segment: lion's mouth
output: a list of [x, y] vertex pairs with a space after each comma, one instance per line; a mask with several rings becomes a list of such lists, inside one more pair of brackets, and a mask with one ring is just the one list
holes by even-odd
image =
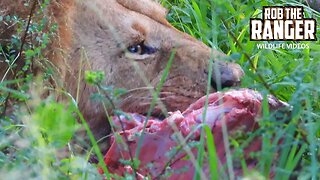
[[169, 85], [171, 86], [163, 86], [158, 94], [156, 92], [149, 89], [142, 89], [139, 91], [133, 92], [121, 97], [120, 101], [118, 104], [118, 106], [122, 111], [147, 115], [150, 111], [152, 116], [156, 117], [161, 118], [165, 117], [168, 113], [168, 112], [172, 112], [178, 110], [182, 111], [186, 109], [191, 104], [204, 95], [205, 95], [205, 88], [199, 88], [196, 86], [191, 87], [179, 86], [175, 86]]
[[[163, 85], [158, 93], [156, 88], [151, 89], [149, 88], [138, 88], [138, 90], [128, 94], [122, 98], [119, 108], [126, 112], [134, 113], [138, 113], [144, 115], [148, 114], [150, 111], [152, 116], [160, 118], [167, 116], [168, 112], [172, 112], [178, 110], [183, 111], [189, 107], [189, 105], [193, 103], [200, 98], [206, 94], [206, 89], [207, 89], [205, 81], [199, 82], [191, 81], [193, 80], [180, 76], [176, 76], [178, 77], [168, 78], [167, 80]], [[214, 89], [211, 89], [211, 92], [214, 92]]]

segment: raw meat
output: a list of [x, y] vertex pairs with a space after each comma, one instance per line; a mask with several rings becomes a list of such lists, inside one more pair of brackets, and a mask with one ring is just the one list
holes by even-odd
[[[226, 92], [218, 92], [208, 95], [209, 103], [204, 117], [204, 109], [206, 97], [203, 97], [191, 105], [182, 113], [178, 111], [171, 113], [171, 115], [162, 121], [155, 118], [150, 118], [147, 122], [146, 128], [139, 155], [140, 164], [137, 170], [138, 178], [151, 177], [152, 179], [164, 174], [165, 171], [170, 172], [168, 179], [189, 179], [193, 177], [195, 172], [194, 162], [192, 162], [192, 154], [196, 160], [197, 152], [197, 148], [191, 145], [192, 143], [199, 142], [200, 138], [202, 121], [209, 126], [214, 137], [218, 157], [221, 165], [225, 164], [226, 161], [223, 140], [222, 126], [225, 121], [229, 136], [237, 132], [246, 132], [255, 130], [258, 126], [257, 121], [261, 115], [262, 103], [263, 98], [261, 94], [255, 91], [248, 89], [242, 89], [238, 90], [230, 90]], [[112, 118], [115, 124], [122, 140], [121, 144], [114, 135], [111, 140], [112, 144], [105, 157], [105, 162], [110, 172], [120, 175], [134, 172], [129, 165], [125, 165], [122, 160], [130, 161], [129, 148], [134, 157], [136, 152], [146, 117], [138, 114], [128, 114], [127, 117], [121, 115], [120, 120], [116, 117]], [[271, 96], [267, 96], [270, 110], [274, 110], [287, 105]], [[245, 149], [245, 153], [259, 150], [261, 143], [260, 139], [256, 139]], [[209, 176], [209, 169], [208, 160], [205, 159], [201, 168], [204, 176]], [[183, 141], [190, 145], [188, 153], [184, 148], [178, 149]], [[126, 146], [125, 133], [128, 139]], [[125, 130], [121, 129], [121, 122]]]

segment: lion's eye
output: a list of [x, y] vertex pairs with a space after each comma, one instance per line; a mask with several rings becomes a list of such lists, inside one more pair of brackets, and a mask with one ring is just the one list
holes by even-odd
[[156, 53], [157, 49], [144, 44], [144, 41], [141, 42], [130, 46], [129, 46], [125, 52], [125, 56], [128, 58], [136, 60], [139, 60], [150, 59], [150, 58], [155, 56], [155, 51]]
[[137, 45], [129, 46], [128, 49], [129, 52], [132, 53], [136, 53], [141, 54], [142, 50], [141, 46], [139, 44]]
[[143, 55], [146, 54], [152, 54], [156, 52], [156, 48], [150, 47], [145, 45], [144, 42], [141, 42], [141, 43], [130, 46], [127, 48], [128, 52], [135, 54]]

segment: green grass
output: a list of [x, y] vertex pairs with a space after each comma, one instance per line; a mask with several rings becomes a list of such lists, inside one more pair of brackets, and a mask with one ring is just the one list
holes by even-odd
[[[249, 41], [249, 17], [260, 17], [262, 6], [273, 5], [304, 5], [297, 1], [249, 1], [237, 0], [233, 1], [203, 0], [161, 0], [162, 4], [171, 10], [167, 18], [176, 27], [202, 41], [213, 49], [217, 49], [227, 54], [244, 69], [246, 75], [242, 80], [242, 87], [259, 90], [263, 95], [272, 94], [278, 98], [289, 103], [292, 107], [291, 112], [270, 112], [264, 100], [263, 107], [263, 114], [259, 123], [260, 127], [257, 131], [240, 134], [236, 137], [231, 137], [224, 131], [224, 146], [229, 149], [234, 149], [233, 153], [227, 153], [228, 164], [218, 170], [218, 161], [212, 136], [209, 132], [208, 127], [204, 126], [200, 142], [197, 146], [199, 150], [197, 161], [195, 166], [200, 169], [203, 159], [209, 159], [209, 163], [211, 179], [234, 179], [233, 167], [241, 167], [246, 177], [253, 179], [267, 178], [272, 171], [275, 179], [287, 179], [291, 178], [310, 179], [319, 179], [320, 141], [320, 103], [319, 99], [320, 83], [320, 42], [302, 42], [309, 45], [311, 49], [293, 50], [284, 49], [272, 50], [260, 50], [255, 47], [258, 42]], [[33, 33], [37, 35], [30, 44], [26, 44], [24, 48], [26, 53], [25, 61], [27, 62], [24, 68], [17, 73], [19, 78], [9, 81], [0, 81], [0, 113], [5, 108], [7, 96], [18, 102], [14, 104], [15, 116], [0, 116], [0, 170], [1, 178], [6, 179], [36, 178], [43, 179], [102, 179], [97, 170], [97, 165], [88, 163], [90, 152], [85, 152], [85, 155], [77, 153], [72, 145], [74, 140], [78, 142], [76, 132], [81, 126], [75, 121], [76, 117], [81, 119], [89, 135], [90, 143], [79, 142], [80, 146], [89, 146], [98, 157], [101, 167], [104, 171], [106, 176], [120, 178], [109, 173], [106, 166], [102, 164], [102, 155], [80, 112], [75, 105], [77, 98], [69, 97], [70, 103], [58, 103], [54, 97], [58, 94], [66, 94], [66, 92], [53, 92], [51, 96], [46, 99], [41, 99], [40, 94], [44, 85], [30, 86], [30, 82], [42, 82], [30, 73], [31, 60], [38, 59], [47, 67], [44, 56], [40, 52], [47, 46], [48, 38], [52, 38], [57, 27], [53, 26], [49, 33], [44, 33], [45, 21], [39, 20], [31, 24]], [[258, 159], [255, 169], [250, 169], [244, 159], [244, 149], [258, 137], [262, 138], [262, 148], [260, 152], [251, 153], [249, 157]], [[97, 85], [102, 94], [113, 95], [109, 98], [116, 98], [123, 91], [119, 89], [114, 90], [100, 85], [103, 73], [86, 73], [87, 81], [93, 85]], [[2, 17], [0, 19], [17, 22], [19, 26], [17, 34], [11, 39], [11, 49], [15, 49], [21, 45], [19, 41], [25, 22], [17, 17]], [[320, 23], [320, 14], [305, 6], [305, 16], [316, 18]], [[9, 63], [15, 68], [15, 56], [7, 52], [10, 48], [1, 46], [0, 51], [8, 54]], [[52, 74], [52, 68], [47, 68], [43, 77], [46, 82]], [[186, 139], [181, 138], [181, 150], [189, 151]], [[61, 147], [67, 147], [66, 155], [62, 160], [58, 155], [62, 152]], [[161, 86], [161, 82], [153, 94], [156, 103]], [[164, 81], [170, 68], [169, 62], [160, 82]], [[135, 167], [139, 162], [134, 156], [129, 163]], [[201, 175], [199, 170], [194, 179], [200, 179]], [[103, 104], [110, 105], [108, 99], [104, 99]], [[320, 39], [319, 29], [316, 34]], [[34, 93], [27, 93], [32, 88]], [[67, 123], [69, 128], [63, 128]], [[17, 88], [12, 88], [14, 84]]]
[[[304, 5], [299, 2], [293, 1], [213, 1], [191, 0], [171, 0], [173, 1], [162, 1], [171, 10], [168, 18], [177, 28], [188, 33], [202, 41], [213, 48], [218, 49], [229, 55], [238, 63], [242, 66], [245, 71], [246, 75], [242, 80], [242, 87], [255, 89], [265, 94], [272, 94], [284, 101], [289, 102], [292, 107], [292, 114], [287, 118], [285, 113], [269, 113], [267, 106], [264, 105], [262, 121], [259, 123], [261, 127], [257, 132], [250, 135], [247, 140], [231, 140], [231, 147], [236, 147], [240, 152], [250, 141], [254, 137], [262, 137], [263, 145], [260, 152], [251, 155], [259, 159], [255, 170], [265, 177], [269, 176], [270, 172], [274, 169], [275, 179], [286, 179], [290, 177], [299, 177], [303, 179], [319, 179], [319, 134], [320, 130], [319, 113], [319, 88], [320, 78], [318, 70], [320, 67], [320, 46], [319, 42], [302, 42], [309, 45], [311, 49], [297, 50], [258, 50], [255, 45], [261, 42], [255, 42], [249, 41], [249, 18], [261, 15], [262, 6], [271, 5]], [[315, 18], [319, 20], [320, 14], [305, 6], [305, 16]], [[233, 161], [241, 157], [241, 153], [238, 158], [236, 153], [232, 157]], [[243, 170], [246, 168], [242, 160]], [[319, 30], [316, 35], [319, 36]]]

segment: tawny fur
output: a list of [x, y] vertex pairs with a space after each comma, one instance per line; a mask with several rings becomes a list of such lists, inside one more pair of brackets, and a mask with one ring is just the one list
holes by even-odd
[[[89, 96], [98, 90], [94, 87], [91, 87], [84, 82], [83, 75], [85, 70], [104, 71], [106, 75], [104, 85], [111, 85], [117, 88], [126, 88], [130, 93], [120, 98], [117, 106], [124, 111], [133, 112], [144, 114], [148, 111], [152, 98], [149, 87], [156, 87], [161, 78], [172, 51], [175, 51], [174, 59], [168, 76], [160, 92], [160, 99], [168, 111], [183, 110], [191, 103], [206, 93], [209, 59], [213, 58], [219, 70], [214, 72], [212, 79], [220, 78], [222, 82], [238, 82], [243, 73], [238, 65], [226, 62], [226, 56], [222, 53], [212, 49], [188, 35], [177, 30], [170, 25], [165, 18], [166, 10], [157, 3], [147, 0], [56, 0], [51, 2], [46, 14], [51, 20], [59, 24], [58, 37], [53, 38], [47, 53], [49, 58], [58, 68], [61, 81], [65, 90], [77, 99], [80, 109], [98, 138], [108, 133], [109, 130], [105, 110], [101, 103], [92, 101]], [[0, 13], [5, 14], [16, 14], [23, 18], [27, 18], [30, 8], [22, 6], [24, 1], [0, 0]], [[141, 42], [158, 50], [154, 54], [142, 56], [135, 54], [128, 56], [127, 47]], [[161, 103], [157, 103], [153, 115], [161, 115]], [[11, 34], [1, 24], [0, 31], [5, 31], [7, 40]], [[6, 63], [0, 62], [0, 72], [3, 72]], [[6, 43], [2, 38], [1, 43]]]

